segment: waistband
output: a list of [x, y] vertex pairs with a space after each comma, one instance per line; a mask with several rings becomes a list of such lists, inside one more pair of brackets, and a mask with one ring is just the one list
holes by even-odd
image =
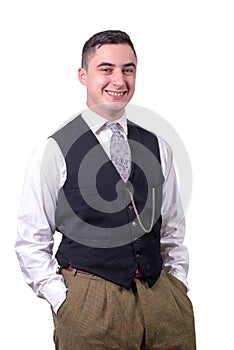
[[[74, 269], [70, 264], [69, 266], [65, 268], [61, 268], [66, 270], [69, 271], [73, 271], [75, 269], [76, 271], [76, 272], [84, 274], [90, 274], [89, 272], [75, 268]], [[141, 270], [139, 269], [137, 269], [135, 274], [134, 278], [139, 279], [144, 279], [144, 277]]]

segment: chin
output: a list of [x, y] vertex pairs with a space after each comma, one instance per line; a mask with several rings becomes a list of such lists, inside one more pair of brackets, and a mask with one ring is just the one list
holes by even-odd
[[127, 104], [127, 102], [115, 101], [113, 102], [109, 102], [105, 104], [105, 109], [110, 111], [111, 113], [111, 111], [115, 113], [116, 112], [124, 110]]
[[109, 101], [101, 104], [90, 106], [88, 104], [89, 108], [90, 108], [95, 112], [106, 118], [108, 116], [111, 118], [117, 118], [121, 117], [124, 113], [125, 108], [127, 104], [127, 102], [116, 101], [112, 102]]

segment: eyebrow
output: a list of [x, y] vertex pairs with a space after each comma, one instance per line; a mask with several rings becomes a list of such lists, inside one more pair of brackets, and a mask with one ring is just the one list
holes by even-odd
[[[114, 67], [117, 66], [113, 64], [108, 62], [104, 62], [100, 63], [97, 67], [98, 68], [104, 66]], [[129, 66], [136, 68], [136, 64], [132, 63], [134, 62], [130, 62], [125, 64], [124, 63], [123, 67], [131, 67]]]

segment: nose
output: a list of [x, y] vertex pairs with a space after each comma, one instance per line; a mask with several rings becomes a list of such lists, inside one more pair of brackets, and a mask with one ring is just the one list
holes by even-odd
[[117, 69], [119, 70], [115, 70], [112, 75], [112, 82], [114, 85], [119, 87], [124, 85], [125, 84], [124, 75], [121, 69]]

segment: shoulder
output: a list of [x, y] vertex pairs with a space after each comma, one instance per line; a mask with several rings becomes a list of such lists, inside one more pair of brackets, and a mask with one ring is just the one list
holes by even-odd
[[161, 157], [162, 157], [166, 160], [171, 160], [173, 157], [173, 152], [171, 147], [165, 139], [160, 136], [157, 136], [160, 150]]
[[170, 146], [166, 140], [160, 136], [149, 130], [144, 128], [141, 126], [137, 124], [132, 122], [133, 121], [128, 120], [128, 125], [130, 129], [134, 129], [141, 134], [141, 136], [148, 140], [149, 143], [153, 142], [152, 141], [157, 143], [159, 148], [160, 154], [160, 156], [166, 160], [168, 160], [172, 158], [172, 150]]
[[33, 152], [29, 163], [31, 167], [44, 169], [45, 167], [48, 168], [56, 163], [56, 164], [63, 165], [64, 161], [64, 158], [60, 148], [57, 142], [53, 138], [49, 137], [48, 139], [44, 140], [39, 144], [37, 146]]
[[50, 137], [55, 138], [59, 136], [61, 134], [65, 132], [69, 129], [72, 129], [77, 122], [81, 117], [81, 113], [77, 113], [79, 114], [76, 114], [64, 121], [55, 131]]
[[52, 138], [56, 141], [60, 148], [65, 158], [72, 145], [73, 145], [79, 140], [83, 140], [83, 136], [84, 138], [90, 130], [90, 129], [82, 117], [81, 113], [78, 114], [71, 118], [60, 127], [55, 133], [50, 136], [50, 138]]
[[143, 141], [145, 144], [145, 142], [150, 145], [151, 144], [153, 144], [155, 147], [155, 142], [156, 144], [158, 143], [158, 139], [157, 135], [152, 132], [153, 131], [148, 130], [141, 126], [129, 120], [127, 120], [128, 130], [129, 137], [138, 141]]

